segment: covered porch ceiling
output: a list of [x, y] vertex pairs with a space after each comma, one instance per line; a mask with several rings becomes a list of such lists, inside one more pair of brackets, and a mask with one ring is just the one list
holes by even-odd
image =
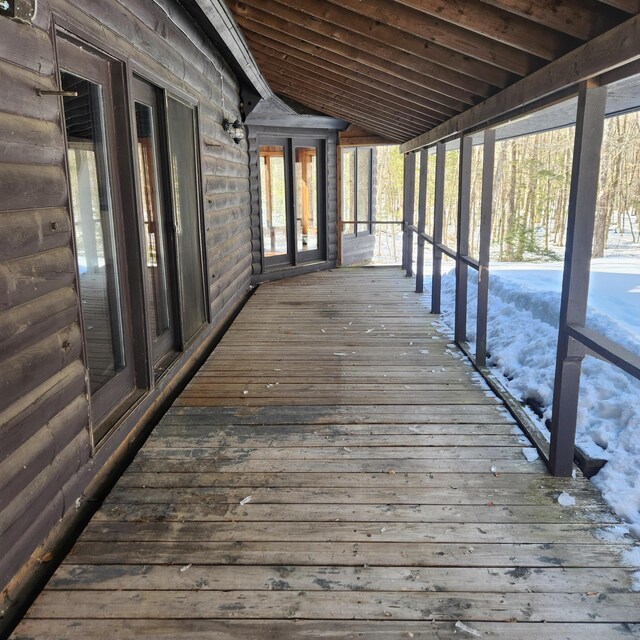
[[340, 118], [394, 142], [402, 143], [428, 131], [490, 97], [640, 12], [640, 0], [230, 0], [226, 0], [269, 84], [275, 92], [325, 114]]

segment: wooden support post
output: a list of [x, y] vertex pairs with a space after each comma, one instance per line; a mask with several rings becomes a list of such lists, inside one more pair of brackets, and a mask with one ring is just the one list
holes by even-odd
[[442, 252], [438, 245], [442, 244], [443, 228], [444, 202], [445, 170], [446, 148], [444, 143], [438, 143], [436, 146], [436, 163], [434, 205], [433, 255], [432, 276], [432, 299], [431, 312], [438, 315], [441, 311], [441, 282]]
[[478, 282], [476, 341], [476, 365], [481, 366], [486, 366], [487, 341], [487, 321], [488, 307], [490, 247], [492, 230], [492, 215], [495, 150], [495, 141], [496, 135], [494, 129], [489, 129], [484, 132], [481, 212], [479, 246], [479, 259]]
[[405, 155], [404, 160], [404, 181], [403, 204], [404, 233], [403, 242], [403, 267], [407, 277], [412, 277], [412, 235], [409, 226], [413, 224], [414, 201], [415, 195], [415, 153], [410, 153]]
[[462, 136], [460, 140], [459, 174], [458, 193], [457, 232], [457, 258], [455, 267], [456, 285], [455, 310], [455, 341], [459, 344], [466, 341], [467, 337], [467, 290], [468, 266], [459, 258], [463, 256], [467, 258], [469, 251], [469, 220], [471, 185], [472, 138]]
[[424, 292], [424, 265], [425, 239], [420, 234], [424, 233], [425, 229], [426, 209], [426, 190], [427, 176], [428, 154], [427, 149], [423, 148], [420, 153], [419, 183], [418, 196], [418, 216], [417, 227], [418, 231], [417, 242], [417, 250], [416, 289], [417, 294]]
[[579, 385], [582, 361], [586, 348], [569, 335], [570, 326], [584, 327], [586, 319], [592, 246], [600, 169], [601, 150], [607, 94], [607, 89], [587, 81], [580, 85], [568, 212], [567, 232], [560, 314], [552, 416], [549, 468], [554, 475], [566, 477], [572, 475], [579, 392]]

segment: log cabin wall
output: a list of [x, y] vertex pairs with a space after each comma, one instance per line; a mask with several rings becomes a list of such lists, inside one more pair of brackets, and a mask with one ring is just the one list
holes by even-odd
[[[7, 585], [22, 567], [21, 581], [44, 552], [38, 548], [66, 514], [72, 513], [105, 472], [143, 435], [145, 419], [173, 392], [195, 360], [206, 352], [216, 335], [246, 297], [251, 277], [251, 246], [249, 172], [246, 142], [236, 145], [222, 129], [223, 114], [220, 75], [222, 69], [225, 111], [234, 118], [238, 115], [239, 87], [236, 78], [178, 3], [167, 0], [41, 0], [31, 25], [0, 17], [0, 225], [0, 365], [2, 372], [0, 407], [0, 587]], [[142, 394], [98, 447], [92, 444], [74, 251], [65, 162], [65, 146], [60, 99], [56, 96], [37, 97], [35, 88], [58, 90], [53, 18], [71, 32], [110, 53], [161, 87], [198, 104], [199, 135], [210, 320], [151, 390], [137, 382]]]

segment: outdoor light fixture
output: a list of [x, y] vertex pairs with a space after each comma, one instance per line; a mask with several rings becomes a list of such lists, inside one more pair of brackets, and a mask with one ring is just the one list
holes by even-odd
[[237, 145], [242, 140], [246, 138], [246, 132], [244, 126], [241, 121], [237, 117], [234, 122], [231, 122], [225, 118], [223, 122], [223, 127], [224, 131], [228, 133]]

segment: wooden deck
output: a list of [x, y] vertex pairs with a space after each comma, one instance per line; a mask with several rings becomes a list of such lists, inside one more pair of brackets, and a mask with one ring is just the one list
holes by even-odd
[[[523, 437], [499, 402], [476, 381], [472, 370], [440, 334], [399, 269], [351, 269], [321, 273], [261, 286], [211, 357], [163, 419], [19, 627], [14, 638], [119, 640], [123, 639], [292, 640], [301, 638], [424, 639], [474, 638], [603, 640], [640, 637], [640, 594], [630, 592], [633, 569], [624, 560], [634, 541], [616, 534], [614, 518], [588, 480], [550, 478], [540, 461], [528, 463], [522, 454]], [[570, 492], [578, 504], [562, 508], [556, 500], [561, 491]]]

